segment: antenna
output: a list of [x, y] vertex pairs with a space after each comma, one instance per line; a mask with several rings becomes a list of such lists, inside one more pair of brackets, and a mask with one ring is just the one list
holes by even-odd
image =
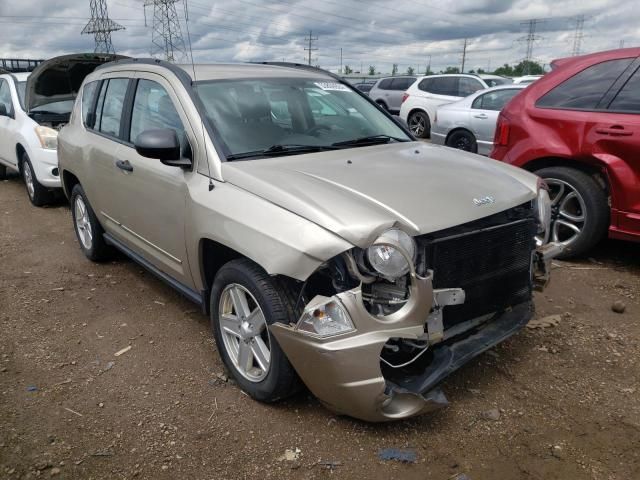
[[144, 7], [153, 6], [153, 20], [152, 47], [151, 56], [155, 57], [159, 55], [163, 56], [168, 62], [181, 62], [188, 57], [179, 22], [176, 5], [181, 0], [145, 0]]
[[116, 31], [123, 30], [125, 27], [109, 19], [108, 14], [106, 0], [90, 0], [91, 18], [81, 32], [81, 34], [93, 34], [95, 39], [95, 53], [116, 53], [111, 40], [111, 32]]
[[583, 14], [576, 17], [576, 25], [573, 40], [572, 56], [580, 55], [582, 43], [584, 37], [583, 30], [585, 18]]
[[313, 47], [313, 42], [318, 40], [318, 37], [314, 37], [312, 36], [312, 32], [310, 29], [309, 34], [309, 38], [305, 37], [305, 40], [308, 41], [308, 47], [305, 47], [305, 51], [308, 51], [308, 65], [311, 65], [312, 55], [312, 51], [317, 51], [318, 49], [317, 47]]

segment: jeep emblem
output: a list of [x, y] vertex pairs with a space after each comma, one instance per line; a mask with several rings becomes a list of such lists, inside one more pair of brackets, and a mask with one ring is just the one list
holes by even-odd
[[481, 206], [483, 205], [495, 203], [495, 201], [494, 197], [490, 196], [484, 196], [486, 197], [476, 198], [473, 199], [473, 203], [477, 206]]

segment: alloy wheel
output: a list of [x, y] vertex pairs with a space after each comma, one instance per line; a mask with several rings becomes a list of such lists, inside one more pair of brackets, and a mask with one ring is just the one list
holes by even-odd
[[90, 250], [92, 246], [93, 235], [87, 207], [82, 197], [80, 196], [76, 196], [74, 204], [75, 224], [79, 239], [86, 250]]
[[35, 188], [33, 174], [30, 165], [28, 161], [23, 161], [23, 175], [26, 187], [30, 198], [33, 200], [35, 193]]
[[222, 292], [219, 302], [219, 320], [221, 334], [224, 346], [235, 369], [246, 379], [256, 383], [262, 381], [268, 374], [271, 362], [271, 343], [264, 314], [253, 295], [242, 285], [233, 283], [227, 286]]
[[408, 125], [413, 134], [417, 136], [421, 136], [424, 132], [426, 127], [426, 123], [424, 117], [420, 115], [413, 114], [409, 120]]
[[560, 243], [566, 246], [576, 241], [581, 234], [587, 220], [587, 212], [584, 200], [578, 191], [570, 184], [561, 180], [550, 178], [545, 179], [548, 186], [551, 200], [551, 223], [549, 235], [551, 241]]

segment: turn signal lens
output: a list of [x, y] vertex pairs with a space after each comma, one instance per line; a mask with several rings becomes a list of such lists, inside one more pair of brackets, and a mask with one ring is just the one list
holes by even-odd
[[298, 330], [313, 335], [323, 337], [327, 337], [349, 332], [355, 330], [352, 322], [347, 312], [340, 302], [334, 297], [330, 298], [318, 296], [309, 304], [303, 313], [297, 327]]

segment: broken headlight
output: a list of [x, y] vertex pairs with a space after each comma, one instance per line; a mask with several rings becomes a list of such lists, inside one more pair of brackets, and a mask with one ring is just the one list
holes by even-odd
[[538, 233], [543, 239], [540, 243], [546, 243], [549, 234], [551, 218], [551, 201], [546, 183], [541, 178], [538, 182], [538, 188], [537, 197], [535, 205], [535, 211], [538, 224]]
[[317, 296], [305, 309], [297, 325], [297, 330], [321, 337], [327, 337], [349, 332], [355, 329], [349, 315], [338, 299], [319, 296]]
[[407, 274], [410, 270], [410, 266], [406, 257], [401, 251], [394, 247], [386, 244], [391, 240], [400, 245], [408, 255], [411, 260], [415, 260], [416, 252], [416, 245], [414, 239], [402, 230], [392, 229], [385, 232], [375, 241], [373, 245], [366, 250], [366, 256], [369, 263], [373, 269], [384, 277], [391, 279], [395, 279]]

